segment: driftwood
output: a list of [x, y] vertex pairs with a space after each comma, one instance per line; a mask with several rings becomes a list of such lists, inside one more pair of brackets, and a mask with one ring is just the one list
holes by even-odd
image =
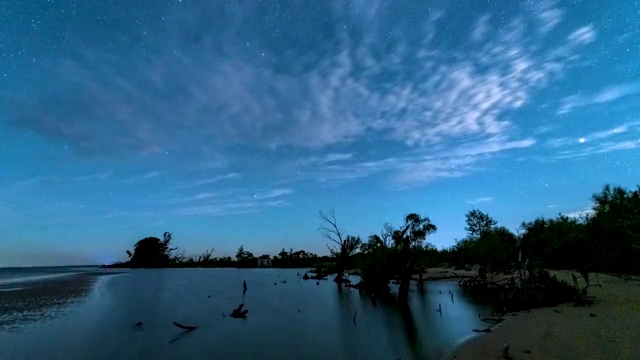
[[248, 310], [246, 309], [243, 310], [244, 304], [243, 302], [239, 307], [233, 310], [230, 316], [233, 318], [246, 318], [247, 316]]
[[191, 331], [197, 329], [197, 327], [195, 326], [183, 325], [174, 321], [173, 323], [175, 326], [185, 330]]
[[491, 328], [486, 328], [484, 329], [473, 329], [474, 332], [482, 332], [487, 333], [492, 332]]

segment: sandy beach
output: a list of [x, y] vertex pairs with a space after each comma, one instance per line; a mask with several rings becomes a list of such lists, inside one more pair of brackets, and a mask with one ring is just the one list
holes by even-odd
[[113, 273], [97, 273], [88, 273], [66, 274], [62, 276], [52, 277], [36, 280], [0, 284], [0, 331], [12, 329], [27, 322], [36, 321], [54, 316], [63, 310], [68, 305], [83, 298], [92, 288], [97, 279], [102, 275], [109, 275]]
[[[589, 288], [589, 295], [595, 296], [595, 302], [592, 306], [578, 307], [568, 304], [550, 308], [535, 309], [507, 316], [504, 322], [494, 327], [492, 332], [473, 337], [445, 359], [467, 360], [476, 359], [503, 359], [502, 351], [505, 340], [509, 345], [509, 355], [514, 359], [640, 359], [640, 281], [599, 274], [598, 279], [601, 287], [593, 286]], [[571, 282], [570, 271], [551, 271], [560, 279]], [[596, 276], [592, 274], [591, 283], [596, 282]]]

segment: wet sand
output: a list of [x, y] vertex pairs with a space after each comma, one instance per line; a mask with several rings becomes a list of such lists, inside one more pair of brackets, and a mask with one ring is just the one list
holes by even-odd
[[[551, 308], [544, 308], [521, 312], [514, 316], [507, 316], [504, 322], [494, 327], [492, 332], [475, 337], [464, 343], [452, 354], [445, 359], [467, 360], [474, 359], [503, 359], [502, 351], [505, 340], [509, 345], [509, 355], [514, 359], [640, 359], [640, 281], [599, 274], [598, 277], [601, 287], [589, 287], [589, 295], [595, 296], [595, 302], [592, 306], [578, 307], [567, 304]], [[560, 279], [571, 282], [570, 271], [551, 271]], [[592, 274], [591, 283], [597, 279]]]
[[57, 316], [62, 313], [67, 306], [84, 298], [89, 292], [99, 277], [105, 275], [112, 275], [118, 273], [96, 273], [80, 273], [29, 281], [0, 284], [0, 331], [12, 330], [23, 324]]

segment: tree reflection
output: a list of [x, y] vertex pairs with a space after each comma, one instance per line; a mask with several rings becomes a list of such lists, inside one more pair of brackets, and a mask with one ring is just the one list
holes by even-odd
[[412, 313], [410, 308], [407, 304], [403, 304], [399, 306], [399, 310], [402, 318], [403, 326], [405, 333], [405, 337], [409, 348], [415, 359], [425, 358], [421, 356], [421, 346], [419, 338], [419, 332], [417, 327]]

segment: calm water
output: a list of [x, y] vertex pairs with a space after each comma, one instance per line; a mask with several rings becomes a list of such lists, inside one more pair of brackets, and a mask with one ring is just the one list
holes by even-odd
[[[347, 289], [339, 292], [332, 281], [299, 281], [296, 275], [299, 270], [261, 269], [167, 269], [163, 270], [136, 270], [126, 274], [100, 278], [92, 293], [69, 309], [65, 315], [52, 320], [27, 324], [16, 331], [0, 333], [0, 359], [334, 359], [438, 359], [458, 342], [473, 334], [472, 329], [486, 326], [478, 320], [478, 313], [486, 314], [486, 309], [466, 299], [455, 282], [433, 282], [427, 284], [427, 293], [422, 295], [413, 289], [410, 300], [411, 312], [406, 312], [394, 307], [376, 306], [356, 291]], [[249, 312], [248, 319], [232, 319], [227, 315], [243, 301]], [[173, 325], [173, 321], [200, 327], [195, 331], [185, 332]], [[135, 331], [132, 325], [138, 321], [144, 322], [143, 330]], [[247, 280], [248, 291], [242, 295], [242, 280]], [[436, 312], [438, 304], [442, 304], [442, 314]], [[352, 321], [357, 310], [357, 325]], [[454, 291], [454, 303], [448, 293]]]

